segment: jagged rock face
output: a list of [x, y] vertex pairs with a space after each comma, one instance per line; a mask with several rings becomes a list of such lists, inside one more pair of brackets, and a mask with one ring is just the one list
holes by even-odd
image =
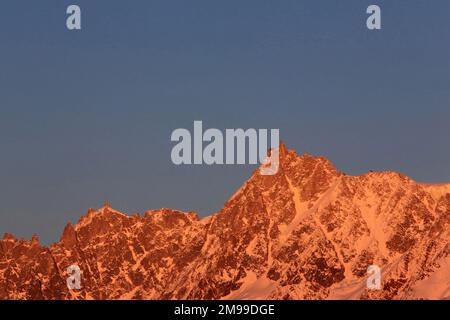
[[[0, 241], [0, 299], [417, 299], [444, 299], [450, 297], [450, 261], [449, 257], [450, 185], [423, 185], [397, 173], [372, 173], [355, 177], [338, 172], [326, 158], [301, 155], [280, 146], [280, 171], [275, 176], [261, 176], [258, 170], [225, 205], [221, 212], [200, 220], [196, 214], [167, 209], [149, 211], [142, 217], [125, 215], [106, 206], [98, 210], [91, 210], [74, 225], [67, 225], [59, 242], [49, 247], [41, 247], [36, 236], [31, 241], [19, 240], [8, 234]], [[366, 286], [367, 267], [376, 264], [382, 269], [382, 291], [369, 291]], [[76, 264], [81, 270], [81, 290], [68, 290], [66, 280], [69, 276], [66, 268]]]

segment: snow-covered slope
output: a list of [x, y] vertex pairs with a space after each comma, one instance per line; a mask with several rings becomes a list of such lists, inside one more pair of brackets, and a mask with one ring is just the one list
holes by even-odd
[[[307, 155], [300, 156], [281, 145], [280, 150], [280, 170], [275, 176], [261, 176], [257, 170], [219, 212], [207, 218], [199, 219], [196, 214], [167, 209], [149, 211], [143, 216], [128, 216], [106, 206], [98, 210], [91, 210], [74, 225], [67, 225], [59, 242], [49, 247], [41, 247], [36, 236], [31, 241], [19, 240], [8, 234], [0, 241], [0, 298], [7, 299], [421, 299], [444, 299], [450, 296], [449, 240], [450, 210], [450, 189], [448, 184], [436, 185], [420, 184], [403, 175], [393, 172], [370, 173], [355, 177], [339, 172], [326, 158]], [[378, 265], [382, 270], [382, 291], [368, 291], [366, 287], [368, 265]], [[82, 290], [67, 290], [67, 266], [80, 265]]]

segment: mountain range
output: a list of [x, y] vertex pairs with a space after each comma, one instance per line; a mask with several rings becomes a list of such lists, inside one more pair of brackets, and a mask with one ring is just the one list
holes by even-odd
[[[196, 213], [167, 209], [151, 210], [142, 215], [129, 215], [116, 211], [108, 205], [96, 210], [91, 209], [75, 224], [67, 224], [59, 242], [43, 247], [36, 235], [30, 240], [18, 239], [7, 233], [0, 242], [0, 299], [242, 299], [246, 300], [259, 299], [450, 299], [450, 184], [431, 184], [419, 183], [402, 174], [394, 172], [371, 172], [358, 176], [351, 176], [339, 171], [326, 158], [299, 154], [280, 145], [280, 170], [273, 176], [261, 175], [257, 169], [218, 213], [201, 219]], [[67, 287], [67, 267], [77, 265], [81, 271], [81, 289], [73, 290]], [[381, 269], [381, 290], [371, 290], [367, 287], [368, 269], [373, 264]]]

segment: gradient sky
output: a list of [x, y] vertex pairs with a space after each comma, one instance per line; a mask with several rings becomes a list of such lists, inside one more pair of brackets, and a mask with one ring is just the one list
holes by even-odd
[[[0, 9], [0, 233], [11, 232], [20, 237], [30, 238], [33, 233], [39, 234], [43, 243], [57, 241], [67, 221], [75, 222], [90, 207], [100, 207], [106, 199], [117, 209], [130, 213], [165, 207], [197, 211], [204, 216], [218, 210], [252, 172], [252, 166], [177, 167], [170, 161], [170, 133], [177, 128], [192, 128], [193, 120], [203, 120], [205, 127], [226, 128], [280, 128], [282, 138], [290, 148], [327, 157], [342, 171], [355, 175], [371, 170], [398, 170], [419, 181], [450, 182], [449, 121], [450, 117], [450, 0], [416, 1], [353, 0], [213, 1], [207, 0], [185, 1], [121, 1], [103, 0], [41, 1], [3, 0]], [[73, 33], [65, 28], [66, 8], [72, 2], [81, 6], [83, 31]], [[365, 25], [368, 4], [379, 4], [382, 9], [382, 31], [369, 31]]]

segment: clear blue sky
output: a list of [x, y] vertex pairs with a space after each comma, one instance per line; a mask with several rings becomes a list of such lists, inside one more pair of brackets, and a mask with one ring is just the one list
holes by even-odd
[[[75, 222], [90, 207], [99, 207], [106, 199], [117, 209], [130, 213], [153, 208], [166, 207], [198, 211], [202, 216], [218, 210], [251, 173], [253, 167], [177, 167], [170, 162], [171, 130], [183, 127], [191, 128], [194, 120], [203, 120], [205, 127], [226, 128], [280, 128], [282, 138], [291, 149], [327, 156], [339, 169], [351, 174], [360, 174], [369, 170], [398, 170], [420, 181], [450, 181], [450, 1], [389, 0], [330, 0], [236, 1], [232, 0], [162, 1], [121, 1], [103, 0], [41, 1], [3, 0], [0, 10], [0, 231], [27, 238], [37, 232], [45, 243], [57, 240], [66, 222]], [[72, 2], [82, 7], [82, 32], [70, 32], [65, 28], [66, 8]], [[366, 9], [369, 4], [379, 4], [382, 9], [382, 31], [366, 30]]]

